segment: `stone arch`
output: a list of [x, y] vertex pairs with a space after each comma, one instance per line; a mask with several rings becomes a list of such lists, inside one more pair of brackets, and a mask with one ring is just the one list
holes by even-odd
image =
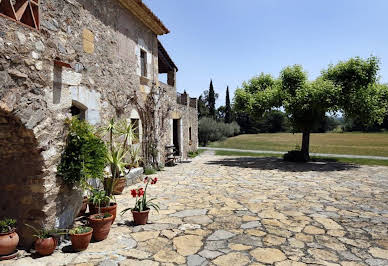
[[38, 142], [32, 130], [25, 127], [18, 117], [10, 113], [0, 109], [0, 217], [7, 217], [17, 219], [17, 230], [20, 236], [20, 244], [24, 246], [32, 245], [33, 239], [30, 229], [25, 226], [25, 223], [40, 227], [46, 218], [44, 207], [46, 204], [44, 197], [45, 190], [44, 181], [45, 172], [43, 156], [41, 154], [41, 150], [38, 146]]

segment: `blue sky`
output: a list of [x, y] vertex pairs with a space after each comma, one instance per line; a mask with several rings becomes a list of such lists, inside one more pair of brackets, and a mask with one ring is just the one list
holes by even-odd
[[159, 38], [180, 70], [177, 75], [177, 87], [179, 91], [186, 90], [190, 95], [198, 97], [208, 86], [212, 77], [216, 92], [220, 94], [217, 104], [224, 104], [226, 87], [228, 84], [233, 98], [233, 91], [246, 80], [261, 72], [270, 73], [277, 77], [282, 68], [288, 65], [301, 64], [309, 74], [309, 78], [313, 79], [319, 75], [321, 70], [329, 64], [355, 56], [367, 57], [373, 54], [381, 59], [381, 82], [388, 83], [388, 23], [386, 19], [388, 7], [387, 0], [279, 0], [143, 0], [172, 32]]

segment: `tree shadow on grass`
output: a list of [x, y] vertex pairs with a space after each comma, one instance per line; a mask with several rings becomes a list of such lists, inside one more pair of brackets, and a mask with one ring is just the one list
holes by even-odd
[[337, 162], [335, 159], [315, 159], [309, 162], [305, 163], [287, 162], [280, 158], [274, 157], [236, 157], [232, 156], [234, 157], [222, 158], [206, 162], [206, 164], [213, 165], [220, 165], [230, 167], [249, 168], [261, 170], [277, 170], [285, 172], [302, 172], [315, 171], [319, 172], [336, 171], [342, 171], [356, 169], [360, 167], [354, 164]]

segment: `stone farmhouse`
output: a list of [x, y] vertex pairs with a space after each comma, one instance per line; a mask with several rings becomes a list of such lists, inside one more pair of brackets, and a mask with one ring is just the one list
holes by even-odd
[[[24, 227], [25, 223], [36, 225], [44, 224], [63, 228], [71, 224], [81, 205], [82, 193], [63, 184], [56, 172], [66, 137], [65, 120], [76, 115], [94, 125], [104, 124], [112, 117], [129, 120], [139, 126], [139, 139], [143, 137], [144, 117], [148, 115], [156, 121], [154, 130], [158, 140], [158, 161], [165, 162], [165, 146], [174, 144], [180, 157], [185, 158], [188, 152], [196, 150], [198, 145], [197, 99], [176, 92], [176, 74], [178, 69], [157, 37], [170, 32], [141, 0], [0, 0], [0, 217], [17, 218], [22, 245], [28, 246], [32, 243], [31, 232]], [[147, 97], [152, 94], [153, 114], [143, 113], [150, 109]], [[159, 81], [161, 75], [166, 76], [166, 84]]]

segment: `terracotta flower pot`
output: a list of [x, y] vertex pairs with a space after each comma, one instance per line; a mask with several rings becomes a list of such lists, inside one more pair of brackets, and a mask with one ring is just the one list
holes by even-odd
[[86, 233], [80, 234], [74, 234], [70, 235], [70, 237], [73, 249], [76, 251], [81, 251], [86, 250], [90, 242], [92, 237], [93, 229], [91, 231]]
[[95, 218], [100, 214], [94, 214], [89, 217], [89, 223], [91, 228], [92, 226], [93, 230], [93, 234], [92, 232], [93, 237], [96, 241], [100, 241], [106, 239], [109, 233], [113, 219], [113, 218], [112, 214], [110, 217], [104, 218]]
[[[117, 209], [117, 203], [110, 203], [110, 206], [105, 207], [101, 207], [100, 210], [101, 213], [109, 213], [113, 215], [112, 223], [112, 225], [114, 221], [115, 221]], [[89, 203], [89, 207], [91, 215], [92, 214], [97, 214], [98, 212], [98, 206], [96, 206], [92, 204]]]
[[[118, 178], [114, 179], [114, 183], [115, 181], [116, 183], [114, 187], [112, 192], [114, 195], [118, 195], [122, 194], [123, 191], [126, 186], [126, 178], [122, 177], [124, 178]], [[104, 181], [104, 188], [107, 189], [107, 186], [111, 181], [112, 183], [112, 179], [110, 178], [105, 178]]]
[[80, 216], [84, 216], [86, 212], [88, 203], [88, 199], [85, 195], [82, 202], [82, 206], [78, 215], [78, 217]]
[[42, 256], [44, 256], [51, 255], [54, 251], [57, 245], [57, 240], [53, 237], [49, 237], [51, 238], [40, 239], [40, 238], [35, 241], [35, 249], [38, 254]]
[[142, 212], [134, 211], [132, 209], [132, 211], [134, 222], [137, 225], [144, 225], [146, 224], [148, 220], [149, 210], [143, 211]]
[[14, 230], [8, 233], [0, 233], [0, 256], [8, 255], [14, 252], [19, 242], [19, 237], [17, 233]]

